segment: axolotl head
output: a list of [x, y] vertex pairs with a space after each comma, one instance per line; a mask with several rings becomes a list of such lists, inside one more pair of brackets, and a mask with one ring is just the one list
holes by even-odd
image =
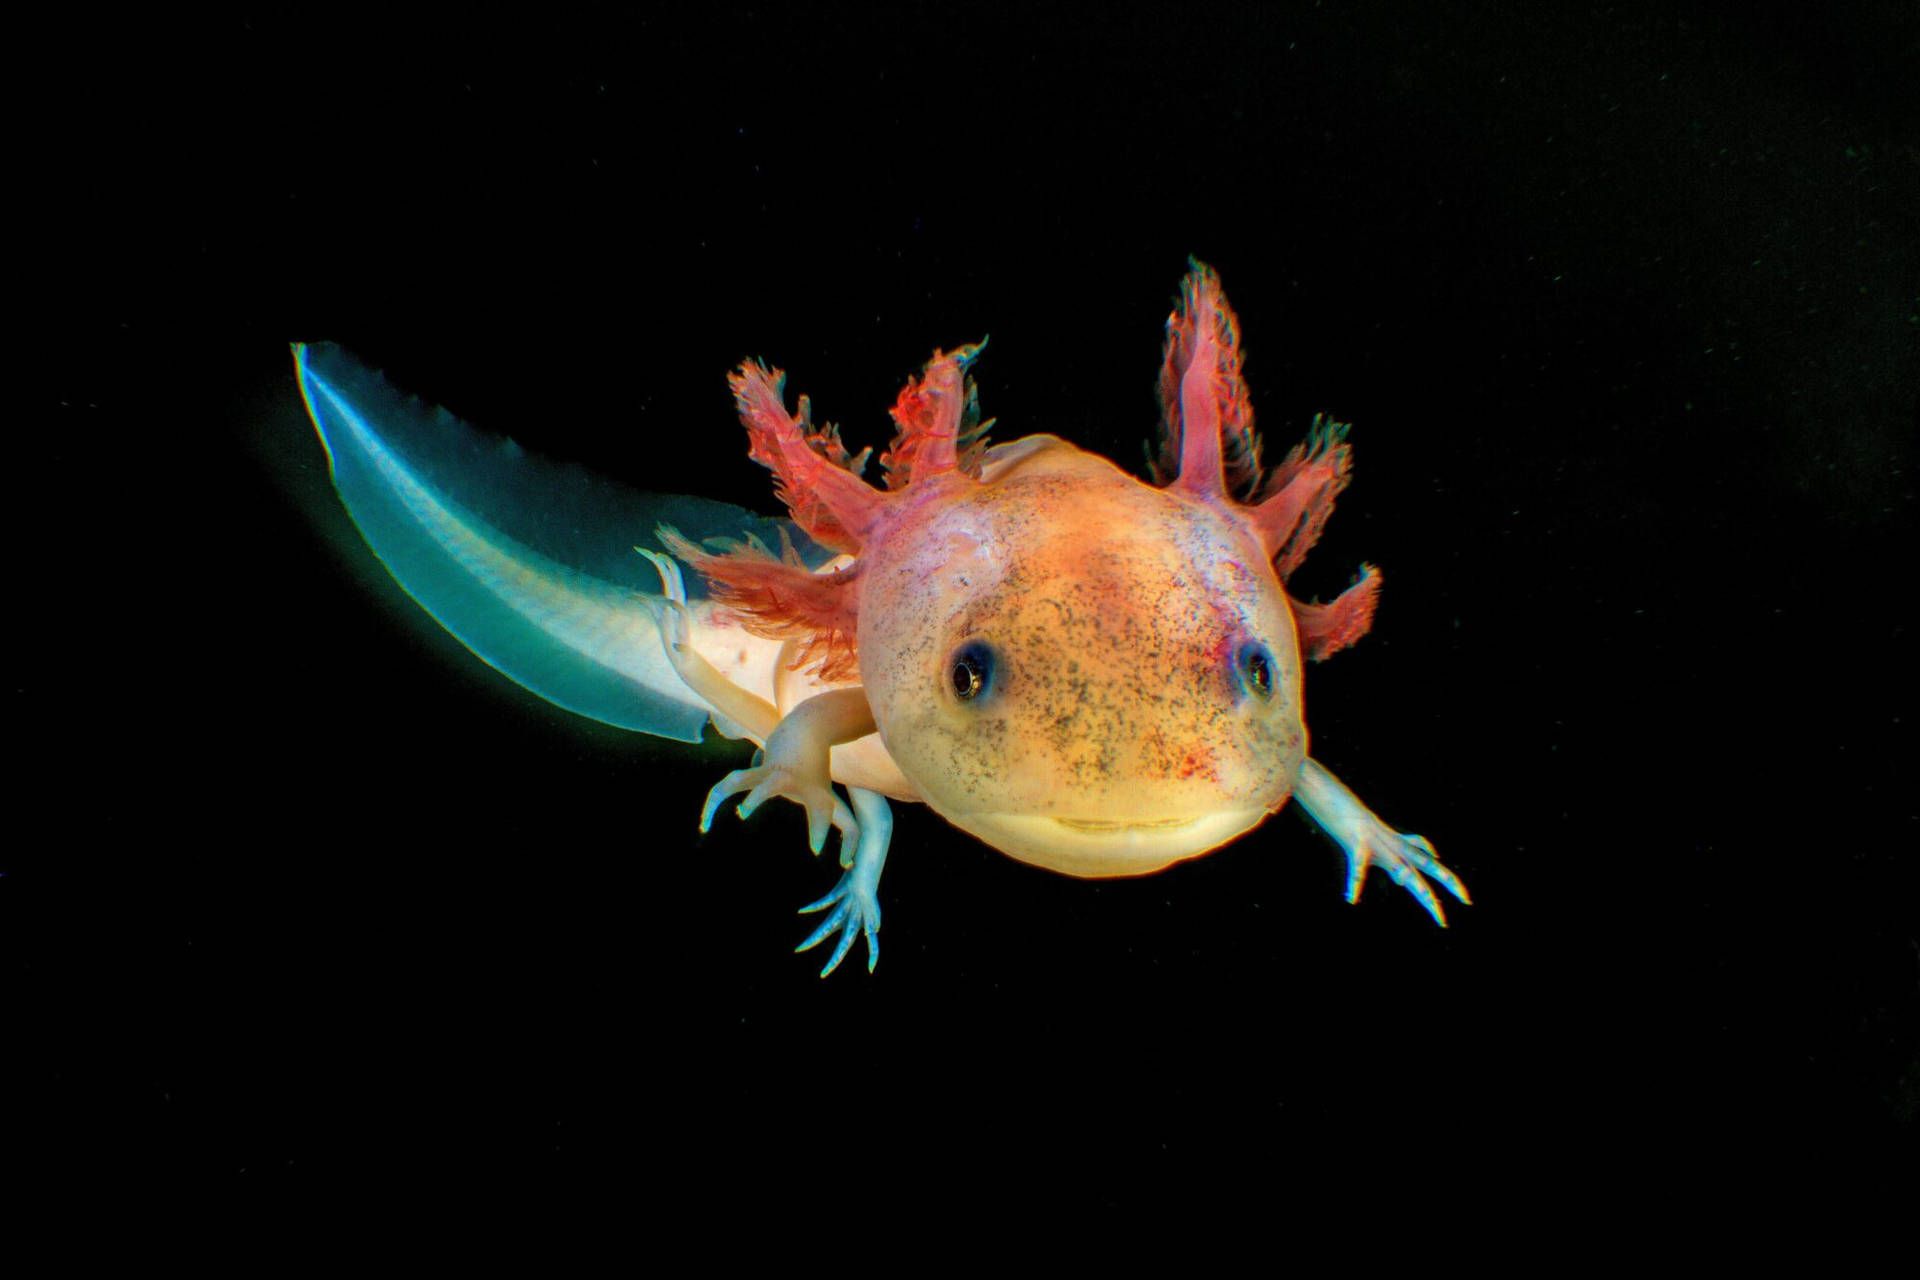
[[1322, 426], [1269, 473], [1262, 465], [1241, 365], [1237, 325], [1212, 271], [1195, 263], [1169, 324], [1161, 378], [1162, 444], [1150, 485], [1050, 435], [985, 448], [970, 367], [979, 347], [938, 354], [898, 398], [884, 491], [866, 483], [832, 427], [814, 427], [806, 397], [789, 413], [777, 371], [749, 363], [732, 380], [755, 458], [771, 468], [795, 522], [817, 541], [853, 557], [845, 572], [817, 574], [758, 550], [717, 556], [687, 550], [721, 599], [767, 635], [804, 638], [801, 661], [826, 680], [860, 679], [887, 751], [915, 792], [947, 819], [1014, 857], [1080, 876], [1142, 874], [1220, 846], [1285, 803], [1306, 755], [1299, 665], [1353, 641], [1369, 627], [1379, 580], [1372, 570], [1330, 605], [1292, 603], [1281, 583], [1314, 543], [1348, 474], [1344, 426]]
[[1022, 441], [1026, 456], [980, 483], [965, 482], [891, 524], [863, 558], [858, 638], [861, 680], [888, 751], [931, 808], [1012, 857], [1071, 874], [1099, 876], [1142, 874], [1210, 850], [1253, 827], [1285, 802], [1305, 754], [1298, 645], [1286, 596], [1256, 536], [1229, 515], [1177, 492], [1143, 485], [1100, 458], [1048, 437]]

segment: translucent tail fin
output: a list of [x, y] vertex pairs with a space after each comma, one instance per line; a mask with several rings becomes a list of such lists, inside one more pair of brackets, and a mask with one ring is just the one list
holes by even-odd
[[315, 344], [292, 348], [306, 407], [329, 455], [334, 485], [367, 543], [409, 595], [476, 655], [514, 681], [563, 708], [616, 726], [683, 741], [698, 741], [712, 709], [683, 683], [665, 658], [657, 624], [658, 576], [634, 547], [655, 547], [654, 527], [668, 523], [692, 539], [754, 535], [777, 545], [783, 526], [813, 564], [827, 556], [790, 525], [702, 498], [638, 493], [528, 454], [510, 441], [487, 439], [446, 412], [403, 395], [340, 348]]

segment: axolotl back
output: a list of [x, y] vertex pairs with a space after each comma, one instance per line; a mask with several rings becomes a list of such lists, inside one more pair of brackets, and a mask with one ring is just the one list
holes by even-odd
[[[772, 469], [791, 527], [740, 514], [734, 531], [704, 503], [697, 532], [671, 526], [689, 500], [634, 495], [616, 537], [641, 537], [657, 522], [663, 552], [641, 549], [659, 579], [658, 592], [638, 592], [532, 549], [399, 455], [377, 424], [419, 410], [389, 403], [367, 410], [297, 348], [309, 407], [334, 460], [336, 483], [370, 542], [411, 593], [495, 667], [565, 706], [640, 730], [684, 737], [689, 715], [762, 745], [754, 764], [726, 776], [708, 796], [701, 827], [735, 794], [743, 816], [777, 795], [803, 805], [814, 850], [838, 827], [845, 873], [835, 891], [803, 910], [827, 913], [802, 950], [838, 934], [828, 973], [862, 933], [877, 961], [880, 877], [893, 827], [887, 798], [923, 801], [949, 821], [1017, 859], [1076, 876], [1141, 875], [1222, 846], [1294, 799], [1347, 851], [1350, 902], [1375, 861], [1445, 924], [1430, 878], [1464, 903], [1467, 892], [1422, 838], [1393, 832], [1307, 754], [1300, 667], [1356, 640], [1370, 627], [1381, 577], [1370, 567], [1331, 604], [1294, 601], [1282, 585], [1317, 539], [1350, 468], [1345, 426], [1322, 422], [1271, 471], [1263, 465], [1241, 368], [1238, 327], [1211, 270], [1195, 264], [1171, 320], [1160, 382], [1162, 434], [1150, 484], [1051, 435], [988, 446], [969, 369], [980, 347], [937, 354], [899, 396], [880, 488], [860, 478], [869, 452], [850, 456], [833, 426], [815, 427], [806, 397], [788, 411], [779, 372], [750, 362], [731, 378], [753, 458]], [[382, 456], [342, 479], [343, 443]], [[690, 598], [679, 563], [699, 569], [711, 597]]]

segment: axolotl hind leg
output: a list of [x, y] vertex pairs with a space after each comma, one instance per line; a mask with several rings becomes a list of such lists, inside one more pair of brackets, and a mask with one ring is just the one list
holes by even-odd
[[830, 894], [800, 909], [802, 915], [832, 909], [810, 936], [795, 948], [796, 952], [810, 950], [837, 931], [840, 937], [820, 976], [824, 978], [836, 969], [849, 950], [856, 936], [865, 933], [869, 973], [877, 966], [881, 913], [876, 892], [888, 851], [892, 829], [892, 814], [886, 798], [877, 792], [850, 786], [848, 790], [858, 822], [858, 837], [850, 848], [843, 839], [841, 862], [846, 871]]
[[1292, 796], [1309, 816], [1340, 844], [1348, 857], [1347, 902], [1357, 903], [1369, 865], [1379, 864], [1395, 882], [1408, 890], [1443, 928], [1446, 924], [1445, 913], [1429, 879], [1436, 881], [1463, 905], [1472, 902], [1462, 881], [1438, 860], [1431, 844], [1421, 836], [1396, 832], [1380, 821], [1350, 790], [1322, 766], [1310, 758], [1304, 761]]
[[779, 722], [754, 766], [728, 774], [710, 791], [701, 817], [701, 831], [706, 831], [718, 807], [734, 794], [746, 793], [738, 811], [744, 819], [766, 799], [783, 796], [804, 806], [808, 816], [810, 848], [820, 853], [829, 824], [840, 829], [843, 877], [831, 894], [801, 909], [802, 913], [832, 909], [824, 921], [796, 950], [808, 950], [838, 930], [840, 939], [820, 976], [830, 975], [848, 952], [855, 937], [865, 933], [870, 972], [877, 962], [880, 918], [877, 889], [892, 831], [891, 811], [883, 795], [851, 786], [852, 812], [833, 789], [830, 773], [831, 746], [872, 733], [875, 725], [862, 688], [851, 688], [826, 691], [801, 703]]
[[808, 816], [810, 849], [821, 852], [829, 825], [840, 829], [842, 878], [830, 894], [800, 909], [802, 914], [832, 909], [797, 951], [809, 950], [837, 931], [841, 936], [820, 976], [829, 976], [845, 957], [856, 937], [865, 934], [870, 973], [877, 963], [881, 914], [876, 893], [892, 833], [892, 813], [884, 795], [850, 785], [851, 810], [833, 790], [830, 774], [831, 746], [873, 731], [872, 715], [862, 689], [833, 690], [804, 701], [783, 719], [772, 705], [734, 686], [693, 649], [689, 611], [679, 566], [668, 556], [640, 549], [661, 577], [662, 596], [654, 605], [667, 658], [681, 678], [714, 707], [716, 724], [729, 734], [762, 740], [766, 745], [749, 768], [731, 772], [709, 791], [700, 819], [700, 831], [706, 832], [722, 803], [745, 791], [738, 813], [745, 818], [767, 799], [783, 796], [801, 805]]

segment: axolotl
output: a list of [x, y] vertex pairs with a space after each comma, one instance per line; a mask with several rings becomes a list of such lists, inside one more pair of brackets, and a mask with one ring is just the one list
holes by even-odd
[[802, 806], [815, 854], [837, 827], [843, 875], [832, 892], [801, 910], [826, 914], [800, 951], [838, 935], [824, 977], [863, 935], [870, 970], [878, 959], [879, 882], [893, 832], [889, 799], [920, 803], [1012, 858], [1077, 877], [1141, 876], [1222, 847], [1293, 800], [1346, 851], [1348, 902], [1376, 863], [1445, 926], [1437, 885], [1465, 904], [1469, 894], [1424, 838], [1391, 830], [1307, 752], [1301, 663], [1328, 657], [1370, 629], [1382, 578], [1370, 565], [1331, 603], [1302, 603], [1284, 585], [1317, 540], [1351, 468], [1346, 425], [1317, 417], [1306, 441], [1266, 469], [1244, 379], [1238, 324], [1213, 270], [1194, 262], [1168, 321], [1159, 388], [1161, 431], [1148, 482], [1051, 434], [989, 445], [971, 369], [985, 342], [935, 354], [898, 395], [880, 488], [861, 477], [871, 449], [852, 456], [833, 425], [815, 425], [805, 395], [789, 410], [781, 371], [748, 361], [729, 379], [754, 460], [771, 470], [790, 519], [776, 521], [703, 499], [633, 494], [485, 439], [450, 416], [410, 400], [334, 346], [294, 347], [302, 395], [328, 453], [335, 486], [367, 541], [409, 593], [480, 657], [534, 692], [586, 716], [656, 735], [697, 742], [707, 726], [760, 747], [750, 766], [726, 774], [706, 797], [700, 829], [735, 795], [743, 817], [777, 796]]

